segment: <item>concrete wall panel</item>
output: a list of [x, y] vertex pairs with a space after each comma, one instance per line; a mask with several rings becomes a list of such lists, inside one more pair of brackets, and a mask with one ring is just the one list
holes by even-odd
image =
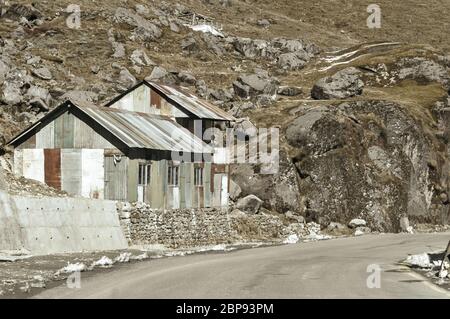
[[127, 243], [121, 228], [116, 210], [116, 202], [112, 201], [95, 200], [79, 198], [55, 198], [49, 197], [39, 198], [9, 195], [4, 192], [0, 192], [0, 250], [16, 250], [24, 248], [37, 255], [42, 254], [100, 250], [106, 250], [123, 249], [127, 247]]

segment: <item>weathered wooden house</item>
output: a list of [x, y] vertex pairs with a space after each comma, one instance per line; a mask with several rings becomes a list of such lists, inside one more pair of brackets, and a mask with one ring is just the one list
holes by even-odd
[[[93, 198], [127, 201], [140, 201], [149, 203], [152, 207], [169, 209], [180, 208], [215, 207], [224, 207], [228, 206], [229, 171], [228, 164], [223, 160], [215, 163], [212, 155], [215, 150], [193, 134], [196, 123], [204, 123], [206, 128], [215, 125], [228, 125], [234, 118], [218, 108], [176, 88], [144, 81], [113, 100], [104, 107], [85, 105], [68, 101], [58, 107], [21, 133], [7, 144], [14, 146], [14, 169], [16, 174], [43, 182], [53, 187], [66, 191], [70, 194]], [[181, 161], [173, 160], [173, 154], [179, 153], [190, 154], [191, 161]]]
[[236, 120], [233, 116], [214, 105], [178, 87], [144, 80], [117, 97], [105, 105], [107, 107], [131, 111], [167, 116], [172, 118], [178, 123], [199, 137], [208, 128], [215, 127], [223, 129]]

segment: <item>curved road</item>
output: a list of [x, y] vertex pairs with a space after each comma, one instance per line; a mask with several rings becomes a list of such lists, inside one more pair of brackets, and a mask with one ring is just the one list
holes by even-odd
[[[392, 234], [372, 235], [315, 242], [243, 250], [227, 253], [201, 254], [150, 260], [134, 264], [106, 273], [98, 274], [81, 280], [81, 289], [69, 289], [64, 285], [48, 290], [36, 296], [38, 298], [450, 298], [450, 292], [433, 285], [420, 276], [395, 263], [410, 254], [444, 249], [450, 238], [450, 232], [433, 234]], [[368, 288], [366, 282], [369, 275], [366, 268], [373, 263], [381, 266], [381, 288]]]

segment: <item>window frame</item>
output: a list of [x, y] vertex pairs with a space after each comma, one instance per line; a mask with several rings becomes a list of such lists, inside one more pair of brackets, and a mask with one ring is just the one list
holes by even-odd
[[199, 187], [203, 187], [204, 181], [204, 168], [200, 166], [195, 166], [194, 169], [194, 186]]
[[151, 168], [152, 164], [147, 162], [140, 162], [138, 165], [138, 186], [149, 186], [151, 183], [151, 176], [152, 178], [151, 172]]
[[[171, 164], [168, 167], [167, 178], [167, 182], [168, 186], [173, 187], [179, 187], [180, 183], [180, 167], [179, 165]], [[175, 180], [174, 178], [174, 174], [176, 178]]]

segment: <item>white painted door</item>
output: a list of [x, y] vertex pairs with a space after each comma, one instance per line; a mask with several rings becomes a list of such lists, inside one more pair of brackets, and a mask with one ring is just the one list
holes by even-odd
[[144, 202], [145, 200], [145, 195], [144, 197], [145, 192], [144, 191], [145, 187], [142, 185], [138, 185], [137, 190], [138, 198], [138, 202]]
[[221, 205], [222, 207], [226, 207], [228, 204], [228, 175], [223, 174], [221, 180]]

